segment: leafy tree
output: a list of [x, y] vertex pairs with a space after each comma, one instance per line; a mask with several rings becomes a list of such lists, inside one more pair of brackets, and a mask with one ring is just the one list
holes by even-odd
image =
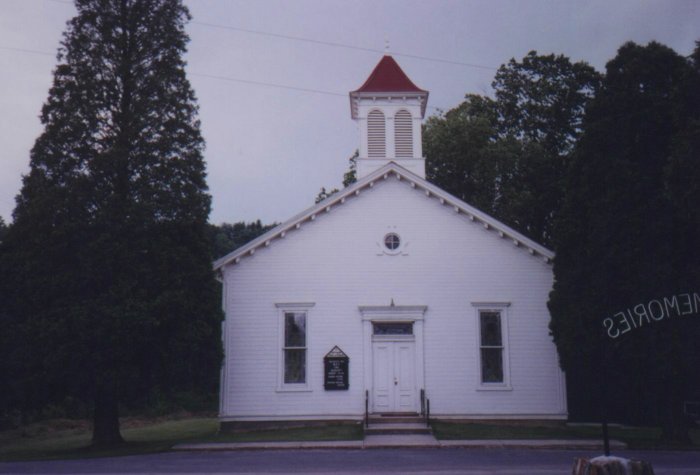
[[468, 95], [465, 101], [457, 107], [443, 114], [429, 118], [424, 127], [423, 142], [426, 158], [426, 177], [430, 181], [465, 201], [488, 213], [496, 214], [497, 204], [503, 184], [502, 176], [511, 165], [512, 154], [505, 150], [505, 142], [498, 142], [497, 117], [493, 101], [477, 95]]
[[492, 84], [495, 91], [494, 99], [469, 94], [465, 102], [442, 116], [429, 119], [424, 130], [424, 147], [426, 155], [428, 177], [434, 183], [509, 224], [521, 232], [546, 245], [551, 244], [553, 219], [562, 197], [562, 181], [567, 156], [580, 133], [580, 126], [586, 105], [599, 86], [600, 76], [585, 62], [572, 63], [567, 57], [551, 55], [543, 56], [531, 51], [520, 63], [513, 59], [500, 67]]
[[700, 289], [698, 243], [700, 221], [697, 208], [700, 186], [697, 180], [700, 107], [700, 76], [690, 61], [664, 46], [653, 42], [643, 47], [630, 42], [621, 47], [616, 57], [607, 64], [602, 87], [587, 111], [583, 134], [569, 166], [564, 206], [557, 221], [554, 264], [555, 284], [550, 296], [551, 328], [562, 366], [574, 381], [584, 379], [590, 386], [584, 389], [590, 394], [592, 381], [605, 386], [594, 375], [610, 372], [612, 401], [625, 401], [616, 407], [617, 414], [623, 418], [663, 423], [664, 435], [669, 440], [687, 439], [687, 429], [682, 412], [682, 398], [692, 390], [687, 383], [697, 385], [699, 321], [670, 319], [641, 327], [630, 334], [612, 341], [604, 334], [603, 319], [617, 312], [652, 299]]
[[[357, 181], [357, 177], [356, 173], [357, 167], [356, 161], [359, 155], [359, 150], [356, 150], [354, 154], [348, 159], [349, 165], [348, 170], [344, 173], [342, 185], [346, 188]], [[326, 188], [322, 187], [315, 199], [316, 204], [322, 201], [331, 196], [339, 191], [338, 187], [330, 190], [326, 190]]]
[[219, 258], [229, 253], [251, 241], [276, 226], [276, 223], [268, 225], [263, 225], [259, 220], [250, 223], [238, 222], [233, 224], [225, 223], [218, 225], [209, 225], [210, 237], [210, 244], [213, 256]]
[[536, 51], [531, 51], [519, 62], [512, 59], [506, 64], [501, 66], [497, 72], [492, 86], [495, 90], [496, 104], [499, 116], [499, 130], [504, 135], [511, 135], [523, 140], [540, 144], [543, 149], [556, 155], [564, 156], [571, 152], [580, 134], [586, 105], [594, 95], [599, 86], [601, 77], [591, 66], [584, 62], [572, 63], [569, 58], [562, 55], [538, 55]]
[[551, 245], [553, 221], [563, 194], [562, 180], [566, 164], [566, 159], [580, 135], [586, 105], [594, 95], [600, 84], [600, 76], [591, 66], [584, 62], [573, 63], [563, 55], [538, 55], [536, 51], [530, 51], [519, 63], [513, 59], [498, 69], [492, 85], [495, 91], [495, 106], [497, 110], [500, 137], [514, 137], [521, 142], [521, 151], [516, 162], [512, 187], [507, 194], [509, 221], [521, 232], [546, 245]]
[[90, 402], [94, 408], [93, 444], [106, 445], [120, 443], [119, 406], [142, 401], [155, 391], [168, 394], [179, 390], [212, 391], [216, 388], [221, 357], [218, 289], [211, 270], [207, 223], [210, 207], [195, 96], [185, 75], [183, 56], [188, 39], [183, 28], [191, 16], [180, 0], [76, 0], [77, 15], [69, 22], [59, 51], [53, 84], [40, 116], [44, 129], [31, 151], [29, 175], [25, 176], [14, 213], [14, 222], [0, 250], [0, 267], [14, 271], [0, 283], [9, 300], [1, 326], [12, 334], [12, 346], [1, 356], [12, 361], [4, 366], [14, 404], [34, 408], [69, 395]]

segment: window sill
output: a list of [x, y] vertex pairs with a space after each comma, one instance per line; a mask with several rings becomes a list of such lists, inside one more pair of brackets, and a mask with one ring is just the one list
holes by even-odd
[[476, 390], [479, 391], [511, 391], [513, 390], [512, 386], [508, 385], [504, 385], [500, 384], [502, 385], [482, 385], [477, 387]]
[[276, 388], [276, 392], [280, 393], [291, 392], [312, 392], [312, 389], [305, 385], [297, 387], [291, 386], [283, 386]]

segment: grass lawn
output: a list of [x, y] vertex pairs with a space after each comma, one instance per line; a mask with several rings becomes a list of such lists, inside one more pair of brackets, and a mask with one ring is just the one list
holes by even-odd
[[[174, 420], [126, 420], [122, 425], [122, 434], [127, 443], [114, 449], [90, 449], [91, 432], [86, 421], [52, 421], [24, 427], [16, 430], [0, 432], [0, 461], [65, 459], [133, 455], [168, 451], [174, 444], [200, 442], [221, 442], [359, 440], [363, 439], [363, 428], [360, 424], [267, 430], [218, 434], [218, 422], [216, 418], [189, 418]], [[591, 426], [536, 426], [476, 423], [456, 423], [434, 422], [433, 427], [436, 438], [442, 439], [601, 439], [600, 428]], [[611, 426], [610, 437], [627, 443], [630, 448], [641, 449], [657, 449], [664, 448], [700, 450], [700, 429], [692, 429], [693, 446], [676, 446], [663, 443], [660, 439], [661, 431], [657, 428], [640, 428]]]
[[[600, 427], [596, 426], [535, 426], [496, 424], [436, 422], [432, 424], [435, 436], [439, 439], [453, 440], [468, 439], [602, 439], [602, 433]], [[691, 429], [690, 434], [693, 442], [692, 446], [681, 446], [665, 443], [661, 440], [661, 428], [617, 426], [610, 426], [609, 431], [610, 438], [626, 442], [629, 448], [640, 449], [665, 448], [700, 450], [700, 429]]]
[[122, 428], [122, 434], [127, 443], [119, 447], [108, 449], [90, 449], [91, 433], [86, 424], [70, 429], [47, 429], [46, 424], [32, 426], [20, 430], [0, 432], [0, 461], [62, 459], [131, 455], [166, 451], [175, 444], [214, 436], [218, 429], [218, 421], [214, 418], [195, 418], [189, 419], [162, 421], [138, 427]]
[[217, 434], [209, 438], [200, 440], [204, 442], [260, 442], [283, 441], [322, 441], [345, 440], [362, 440], [364, 435], [362, 424], [344, 425], [332, 425], [319, 427], [289, 428], [232, 433]]
[[363, 430], [361, 425], [339, 425], [320, 427], [277, 429], [225, 434], [218, 434], [219, 421], [215, 418], [191, 418], [187, 419], [159, 421], [126, 421], [121, 432], [127, 444], [111, 449], [90, 449], [91, 435], [87, 422], [71, 424], [67, 421], [37, 424], [17, 430], [0, 432], [0, 461], [39, 460], [84, 458], [133, 455], [167, 451], [177, 443], [208, 442], [296, 441], [331, 440], [362, 440]]

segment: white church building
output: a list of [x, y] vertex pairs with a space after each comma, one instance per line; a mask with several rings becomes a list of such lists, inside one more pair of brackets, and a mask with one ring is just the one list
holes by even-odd
[[420, 131], [429, 93], [416, 87], [391, 56], [384, 56], [361, 87], [350, 93], [351, 117], [359, 124], [360, 138], [356, 183], [295, 216], [251, 242], [214, 262], [223, 287], [225, 357], [221, 377], [220, 418], [223, 427], [269, 422], [316, 421], [360, 421], [369, 415], [420, 414], [430, 400], [431, 418], [447, 420], [565, 420], [567, 416], [565, 381], [548, 329], [549, 315], [546, 304], [553, 283], [552, 252], [506, 225], [426, 181]]

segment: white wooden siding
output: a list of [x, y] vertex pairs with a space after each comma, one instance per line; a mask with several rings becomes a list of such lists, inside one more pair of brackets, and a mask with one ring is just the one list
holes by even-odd
[[[567, 414], [562, 372], [558, 368], [556, 351], [548, 332], [549, 315], [545, 304], [552, 284], [552, 267], [495, 233], [392, 176], [318, 217], [252, 255], [224, 268], [226, 323], [226, 359], [221, 419], [226, 420], [298, 419], [363, 417], [365, 388], [362, 320], [358, 305], [427, 305], [424, 323], [424, 379], [433, 415], [440, 417], [542, 417], [563, 418]], [[480, 391], [475, 302], [509, 302], [508, 314], [510, 385], [509, 391]], [[315, 303], [309, 319], [307, 379], [309, 392], [277, 392], [279, 348], [277, 303]], [[349, 391], [323, 391], [323, 356], [337, 344], [350, 358]], [[389, 231], [398, 233], [403, 241], [401, 255], [387, 255], [382, 252], [382, 238]]]

